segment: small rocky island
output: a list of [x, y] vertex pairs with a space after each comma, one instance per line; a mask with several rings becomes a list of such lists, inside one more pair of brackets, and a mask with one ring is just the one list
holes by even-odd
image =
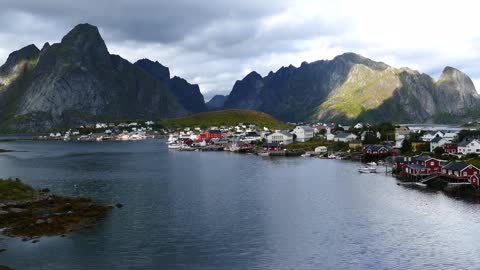
[[38, 238], [44, 236], [63, 236], [67, 233], [91, 226], [97, 221], [105, 216], [114, 206], [97, 204], [92, 200], [87, 198], [59, 196], [50, 193], [48, 189], [36, 190], [30, 186], [23, 183], [18, 179], [0, 179], [0, 230], [2, 234], [12, 237], [21, 237], [26, 241], [32, 240], [33, 243], [38, 242]]

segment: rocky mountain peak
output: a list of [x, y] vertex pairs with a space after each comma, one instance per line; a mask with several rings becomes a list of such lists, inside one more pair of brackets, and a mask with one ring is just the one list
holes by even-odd
[[71, 57], [73, 57], [81, 55], [85, 55], [101, 59], [104, 59], [109, 56], [109, 52], [105, 43], [99, 32], [97, 27], [89, 24], [79, 24], [72, 29], [68, 34], [63, 37], [61, 42], [61, 46], [64, 51], [68, 51]]
[[222, 95], [216, 95], [206, 103], [206, 106], [210, 109], [218, 109], [223, 107], [225, 103], [226, 99], [227, 101], [228, 96]]
[[41, 51], [33, 44], [31, 44], [19, 50], [12, 52], [7, 59], [6, 63], [0, 68], [1, 73], [2, 72], [7, 72], [9, 71], [22, 61], [27, 60], [25, 61], [36, 59]]
[[145, 70], [151, 75], [156, 78], [163, 81], [168, 81], [170, 78], [170, 73], [169, 68], [164, 66], [157, 61], [154, 62], [154, 61], [144, 58], [145, 59], [141, 59], [136, 62], [135, 61], [135, 65], [140, 67]]
[[350, 52], [346, 52], [348, 53], [345, 53], [335, 57], [332, 61], [334, 63], [340, 64], [341, 63], [347, 67], [347, 68], [351, 68], [352, 65], [359, 64], [364, 65], [372, 69], [378, 70], [382, 70], [382, 71], [388, 68], [389, 66], [382, 62], [377, 62], [358, 54]]
[[437, 85], [440, 91], [455, 91], [460, 92], [464, 94], [467, 94], [478, 97], [478, 94], [476, 90], [472, 80], [466, 74], [459, 70], [452, 67], [448, 66], [444, 68], [444, 69], [438, 81], [437, 80]]
[[45, 42], [41, 50], [42, 52], [46, 50], [50, 47], [50, 43], [49, 42]]
[[243, 80], [241, 81], [252, 81], [261, 80], [262, 78], [262, 76], [258, 73], [255, 71], [253, 71], [251, 72], [245, 76]]

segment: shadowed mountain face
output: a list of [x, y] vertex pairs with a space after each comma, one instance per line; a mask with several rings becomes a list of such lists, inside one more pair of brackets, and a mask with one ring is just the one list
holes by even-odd
[[0, 104], [5, 105], [0, 108], [1, 128], [6, 131], [25, 132], [43, 131], [54, 127], [79, 124], [99, 119], [110, 119], [140, 118], [159, 119], [184, 115], [188, 112], [179, 104], [166, 85], [153, 77], [142, 69], [115, 55], [110, 55], [106, 46], [96, 27], [86, 24], [82, 24], [77, 26], [64, 37], [61, 42], [53, 45], [46, 44], [40, 52], [33, 44], [13, 53], [0, 69]]
[[204, 99], [203, 95], [201, 94], [199, 86], [196, 84], [190, 84], [185, 80], [176, 76], [170, 79], [170, 72], [168, 68], [164, 66], [157, 62], [154, 62], [148, 59], [141, 59], [134, 64], [143, 69], [155, 78], [161, 81], [168, 86], [170, 90], [180, 104], [181, 105], [190, 112], [194, 113], [203, 112], [207, 110]]
[[362, 120], [376, 122], [387, 121], [404, 122], [402, 121], [421, 122], [440, 120], [438, 116], [447, 113], [458, 117], [463, 117], [465, 112], [478, 106], [479, 97], [469, 77], [463, 73], [453, 68], [447, 67], [437, 82], [429, 76], [406, 68], [399, 69], [391, 67], [383, 63], [373, 61], [353, 53], [346, 53], [328, 61], [319, 61], [308, 64], [304, 63], [298, 68], [292, 66], [283, 67], [275, 73], [271, 72], [265, 77], [261, 77], [257, 72], [252, 72], [242, 80], [236, 82], [225, 104], [226, 108], [254, 109], [266, 112], [286, 121], [337, 121], [352, 122]]
[[208, 109], [219, 109], [223, 108], [226, 100], [227, 100], [228, 96], [220, 95], [215, 95], [212, 99], [207, 102], [206, 105]]

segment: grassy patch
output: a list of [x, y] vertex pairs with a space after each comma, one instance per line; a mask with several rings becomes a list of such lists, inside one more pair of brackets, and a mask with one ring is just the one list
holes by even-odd
[[233, 126], [242, 123], [254, 124], [259, 127], [280, 128], [289, 128], [291, 127], [270, 115], [265, 113], [251, 110], [224, 110], [222, 111], [218, 111], [201, 113], [186, 117], [166, 120], [160, 123], [163, 126], [173, 128], [196, 127], [200, 127], [205, 128], [213, 126], [220, 126], [224, 125], [229, 126]]
[[33, 199], [38, 196], [38, 192], [30, 186], [23, 183], [17, 179], [0, 179], [0, 202], [11, 201], [24, 201]]

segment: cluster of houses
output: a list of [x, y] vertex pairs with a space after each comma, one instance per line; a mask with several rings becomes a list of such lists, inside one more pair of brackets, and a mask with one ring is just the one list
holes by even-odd
[[48, 135], [35, 137], [36, 140], [61, 140], [68, 141], [72, 140], [85, 141], [94, 141], [117, 140], [141, 140], [155, 137], [153, 136], [159, 132], [153, 130], [154, 121], [147, 121], [143, 123], [136, 122], [113, 124], [115, 123], [98, 123], [87, 125], [82, 125], [75, 129], [71, 129], [63, 133], [58, 132], [56, 133], [51, 133]]
[[456, 142], [460, 128], [451, 129], [445, 130], [446, 129], [430, 130], [414, 129], [406, 127], [402, 127], [395, 130], [396, 146], [400, 148], [406, 138], [407, 139], [416, 133], [423, 132], [423, 135], [420, 137], [421, 143], [429, 144], [430, 152], [434, 152], [436, 148], [441, 148], [444, 153], [460, 157], [470, 154], [480, 154], [480, 139], [468, 137], [464, 138], [461, 142]]
[[395, 173], [404, 174], [406, 178], [418, 180], [429, 180], [440, 177], [450, 182], [457, 183], [469, 183], [478, 189], [480, 186], [480, 169], [471, 164], [456, 161], [448, 163], [444, 161], [428, 156], [418, 156], [408, 157], [398, 156], [393, 159]]

